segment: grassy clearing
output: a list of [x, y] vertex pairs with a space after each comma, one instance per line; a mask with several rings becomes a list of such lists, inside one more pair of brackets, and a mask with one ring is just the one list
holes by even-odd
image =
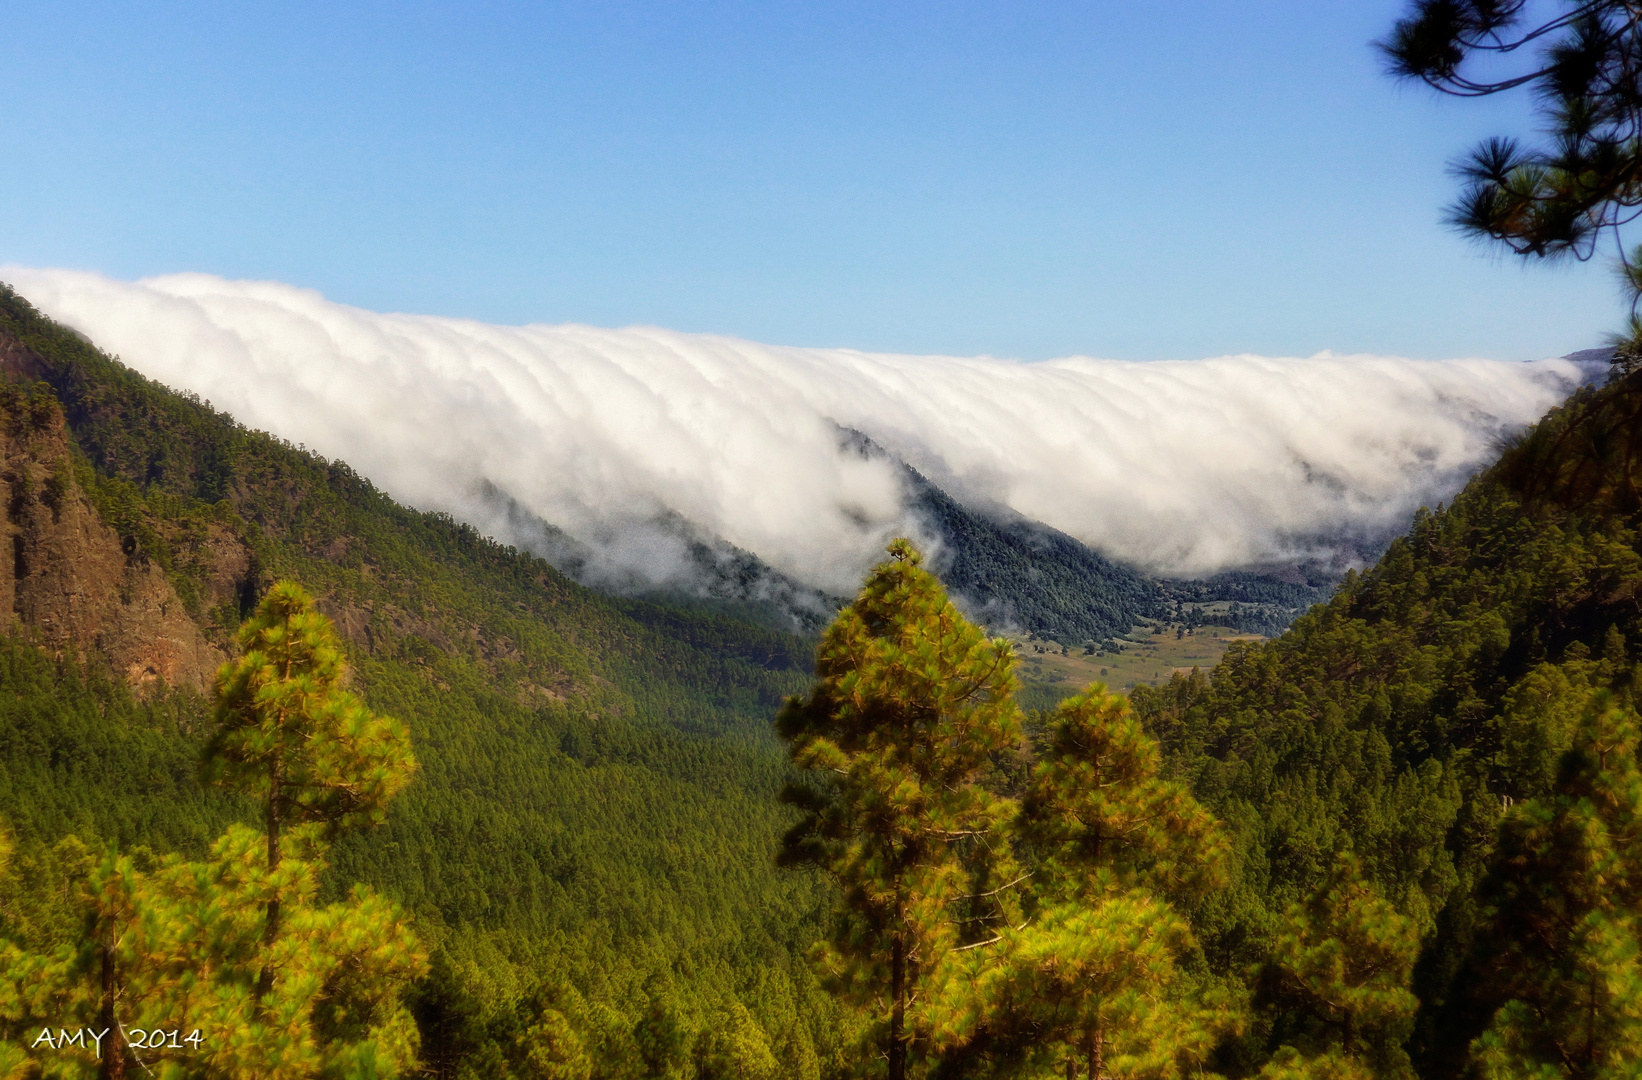
[[1189, 672], [1194, 666], [1206, 671], [1218, 663], [1232, 641], [1263, 640], [1258, 636], [1222, 626], [1204, 626], [1188, 632], [1172, 626], [1138, 626], [1119, 642], [1120, 651], [1091, 653], [1075, 648], [1065, 650], [1052, 641], [1011, 639], [1021, 660], [1020, 673], [1025, 687], [1024, 702], [1031, 707], [1044, 707], [1099, 680], [1116, 692], [1127, 693], [1139, 684], [1159, 685], [1175, 671]]

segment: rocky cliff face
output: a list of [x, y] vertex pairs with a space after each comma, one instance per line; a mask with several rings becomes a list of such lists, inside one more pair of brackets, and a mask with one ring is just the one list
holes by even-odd
[[[67, 432], [62, 411], [53, 398], [10, 390], [0, 394], [0, 501], [5, 507], [4, 541], [0, 543], [0, 622], [8, 615], [49, 648], [99, 654], [139, 692], [163, 684], [203, 689], [226, 655], [207, 640], [161, 569], [139, 550], [135, 538], [122, 537], [105, 523], [74, 479]], [[8, 368], [19, 358], [6, 356]]]

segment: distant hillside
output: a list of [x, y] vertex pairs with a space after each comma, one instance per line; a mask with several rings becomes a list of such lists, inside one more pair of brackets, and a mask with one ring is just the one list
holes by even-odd
[[[1080, 648], [1089, 643], [1111, 645], [1138, 625], [1163, 621], [1189, 626], [1216, 624], [1265, 635], [1278, 634], [1309, 605], [1326, 598], [1338, 576], [1313, 566], [1286, 573], [1233, 571], [1196, 581], [1151, 579], [1101, 555], [1074, 538], [1003, 507], [968, 507], [859, 431], [840, 429], [841, 449], [890, 463], [900, 472], [904, 498], [931, 544], [930, 563], [969, 615], [1000, 632], [1016, 632]], [[800, 634], [818, 633], [846, 600], [807, 586], [676, 514], [649, 522], [654, 534], [674, 542], [683, 573], [676, 585], [660, 589], [636, 572], [622, 576], [584, 544], [530, 512], [498, 489], [489, 491], [494, 517], [517, 542], [573, 579], [601, 591], [733, 616]]]
[[1190, 628], [1212, 623], [1270, 637], [1278, 636], [1313, 605], [1327, 600], [1343, 575], [1329, 567], [1309, 564], [1280, 571], [1229, 571], [1197, 580], [1165, 579], [1159, 582], [1170, 608], [1169, 620]]
[[1338, 576], [1312, 566], [1280, 576], [1271, 572], [1233, 571], [1200, 580], [1160, 580], [1143, 575], [1111, 560], [1064, 533], [999, 506], [984, 511], [966, 506], [859, 431], [843, 430], [842, 445], [864, 456], [891, 461], [900, 468], [907, 501], [937, 542], [930, 565], [969, 615], [997, 630], [1012, 630], [1079, 648], [1090, 643], [1109, 646], [1138, 625], [1158, 620], [1196, 627], [1210, 622], [1264, 635], [1280, 634], [1306, 607], [1327, 598]]
[[1143, 620], [1163, 614], [1162, 595], [1156, 584], [1100, 556], [1071, 537], [1004, 510], [988, 516], [965, 507], [906, 463], [857, 430], [840, 429], [841, 447], [867, 458], [890, 461], [900, 470], [906, 501], [937, 542], [930, 554], [930, 566], [970, 616], [996, 629], [1017, 629], [1072, 644], [1121, 635]]
[[676, 543], [686, 575], [672, 587], [661, 588], [637, 573], [617, 574], [587, 546], [533, 513], [493, 486], [485, 493], [495, 508], [495, 516], [524, 548], [573, 579], [598, 591], [724, 613], [798, 634], [817, 634], [846, 601], [805, 585], [777, 571], [755, 555], [710, 534], [674, 513], [649, 523], [656, 533]]

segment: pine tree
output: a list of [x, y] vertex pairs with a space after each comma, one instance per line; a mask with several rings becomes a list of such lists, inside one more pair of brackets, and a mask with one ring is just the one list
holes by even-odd
[[1361, 1059], [1337, 1049], [1329, 1050], [1308, 1056], [1292, 1046], [1283, 1045], [1259, 1073], [1259, 1080], [1383, 1080], [1382, 1076], [1368, 1067]]
[[661, 1080], [683, 1080], [690, 1063], [691, 1035], [668, 980], [654, 977], [646, 988], [646, 1006], [633, 1029], [633, 1042], [643, 1066], [643, 1075]]
[[1497, 1004], [1487, 1029], [1470, 1045], [1476, 1074], [1484, 1080], [1530, 1077], [1575, 1080], [1614, 1080], [1636, 1076], [1642, 1067], [1642, 848], [1642, 770], [1637, 767], [1638, 717], [1603, 691], [1593, 695], [1571, 750], [1563, 757], [1554, 792], [1516, 806], [1502, 819], [1494, 863], [1482, 889], [1488, 915], [1473, 960], [1481, 992]]
[[431, 958], [428, 975], [413, 987], [410, 994], [410, 1006], [422, 1036], [422, 1055], [426, 1070], [435, 1080], [455, 1080], [459, 1063], [479, 1049], [484, 1042], [483, 1003], [463, 982], [453, 969], [448, 955], [441, 951]]
[[565, 1016], [556, 1009], [546, 1008], [523, 1036], [523, 1054], [518, 1072], [523, 1080], [589, 1080], [594, 1065], [587, 1054], [582, 1040]]
[[[173, 1069], [187, 1075], [295, 1080], [320, 1074], [392, 1076], [415, 1065], [415, 1025], [398, 1000], [399, 991], [426, 966], [402, 911], [361, 886], [345, 901], [322, 906], [315, 903], [322, 863], [316, 826], [292, 829], [284, 861], [271, 873], [257, 856], [265, 838], [245, 826], [234, 826], [217, 841], [205, 862], [109, 854], [88, 878], [80, 899], [87, 929], [80, 941], [40, 954], [8, 945], [0, 956], [0, 1011], [44, 1064], [80, 1061], [106, 1078]], [[103, 1037], [66, 1048], [40, 1047], [38, 1032], [46, 1028], [100, 1031]], [[267, 902], [281, 899], [289, 917], [272, 947], [261, 932]], [[283, 974], [265, 994], [256, 994], [258, 974], [272, 960]], [[154, 1031], [176, 1032], [156, 1041]]]
[[1338, 856], [1328, 878], [1306, 903], [1291, 906], [1261, 979], [1267, 1002], [1287, 1007], [1281, 1047], [1260, 1074], [1262, 1080], [1291, 1080], [1365, 1077], [1383, 1080], [1412, 1076], [1403, 1045], [1419, 1002], [1408, 987], [1420, 944], [1417, 929], [1364, 880], [1357, 859], [1348, 852]]
[[[272, 1080], [395, 1076], [415, 1066], [416, 1026], [399, 999], [405, 983], [425, 972], [426, 959], [399, 907], [361, 885], [337, 904], [316, 903], [327, 837], [341, 827], [380, 820], [384, 802], [407, 782], [414, 766], [403, 725], [372, 716], [354, 696], [339, 688], [342, 666], [333, 633], [299, 587], [281, 583], [240, 632], [247, 656], [219, 673], [219, 728], [203, 762], [207, 775], [262, 791], [267, 834], [236, 824], [217, 841], [205, 861], [110, 852], [89, 872], [77, 902], [85, 930], [76, 940], [42, 951], [10, 942], [0, 948], [0, 1016], [14, 1032], [32, 1023], [104, 1032], [99, 1040], [50, 1049], [57, 1064], [83, 1063], [108, 1080], [144, 1073]], [[156, 1045], [154, 1031], [176, 1032]]]
[[1000, 828], [1014, 815], [1013, 803], [981, 786], [995, 756], [1013, 748], [1020, 737], [1013, 652], [1006, 640], [991, 640], [958, 613], [907, 540], [889, 545], [890, 558], [872, 571], [859, 595], [825, 631], [817, 655], [818, 685], [807, 698], [789, 700], [776, 722], [796, 765], [810, 774], [810, 783], [788, 787], [785, 797], [805, 813], [783, 842], [783, 864], [816, 866], [840, 884], [843, 906], [819, 961], [835, 987], [873, 1016], [873, 1039], [891, 1080], [905, 1080], [923, 1051], [930, 975], [969, 939], [986, 940], [1007, 915], [1012, 862]]
[[1611, 233], [1631, 308], [1628, 331], [1615, 339], [1614, 363], [1627, 373], [1642, 364], [1642, 246], [1625, 253], [1620, 234], [1642, 205], [1642, 189], [1637, 182], [1642, 153], [1637, 134], [1642, 118], [1642, 83], [1636, 76], [1642, 53], [1642, 23], [1631, 0], [1566, 0], [1556, 5], [1527, 4], [1524, 0], [1415, 0], [1381, 48], [1395, 77], [1419, 80], [1443, 92], [1462, 97], [1488, 96], [1527, 85], [1539, 99], [1538, 112], [1549, 137], [1542, 146], [1525, 148], [1515, 139], [1493, 137], [1477, 147], [1459, 170], [1468, 186], [1449, 214], [1452, 223], [1477, 236], [1490, 238], [1521, 256], [1591, 258], [1604, 233]]
[[1072, 1080], [1132, 1080], [1179, 1077], [1201, 1069], [1220, 1036], [1236, 1028], [1236, 1015], [1224, 996], [1206, 992], [1183, 968], [1180, 960], [1196, 946], [1188, 924], [1168, 904], [1142, 890], [1126, 890], [1091, 901], [1067, 901], [1044, 905], [1027, 926], [1006, 930], [995, 950], [969, 975], [968, 1010], [954, 1010], [953, 1030], [939, 1033], [947, 1037], [949, 1070], [954, 1076], [985, 1063], [1010, 1075], [1018, 1068], [1044, 1070]]
[[[405, 727], [397, 720], [372, 714], [343, 684], [346, 666], [332, 625], [301, 587], [289, 581], [274, 584], [238, 633], [242, 658], [223, 665], [216, 678], [217, 729], [205, 752], [201, 770], [207, 781], [232, 786], [259, 797], [264, 805], [268, 872], [277, 871], [282, 853], [282, 829], [305, 822], [322, 823], [328, 836], [345, 827], [380, 824], [388, 800], [408, 783], [416, 766]], [[271, 944], [280, 932], [281, 902], [277, 896], [268, 901], [265, 938]], [[258, 994], [269, 991], [276, 969], [268, 967], [259, 978]]]
[[1217, 822], [1180, 786], [1160, 779], [1157, 744], [1142, 731], [1124, 701], [1098, 685], [1060, 705], [1050, 723], [1047, 747], [1024, 800], [1018, 833], [1038, 856], [1026, 921], [1001, 931], [988, 951], [979, 951], [947, 995], [956, 1002], [938, 1036], [948, 1048], [948, 1067], [956, 1073], [983, 1062], [999, 1067], [1052, 1068], [1067, 1079], [1170, 1078], [1200, 1069], [1221, 1036], [1235, 1030], [1240, 1018], [1228, 997], [1186, 971], [1182, 962], [1197, 948], [1189, 925], [1166, 898], [1200, 894], [1225, 882], [1227, 842]]
[[1023, 803], [1022, 831], [1044, 858], [1036, 889], [1060, 897], [1091, 899], [1125, 886], [1139, 886], [1182, 895], [1199, 895], [1225, 884], [1229, 843], [1219, 823], [1180, 784], [1160, 779], [1161, 757], [1157, 742], [1145, 733], [1126, 700], [1097, 684], [1058, 705], [1047, 731], [1047, 748]]

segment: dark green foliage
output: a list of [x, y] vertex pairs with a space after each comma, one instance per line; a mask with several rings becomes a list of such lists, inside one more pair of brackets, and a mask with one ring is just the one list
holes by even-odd
[[1245, 632], [1274, 637], [1287, 629], [1297, 617], [1315, 604], [1327, 600], [1337, 582], [1337, 576], [1315, 566], [1307, 566], [1300, 581], [1289, 580], [1271, 574], [1246, 571], [1229, 571], [1198, 580], [1165, 580], [1161, 582], [1165, 597], [1172, 606], [1167, 619], [1189, 629], [1211, 624], [1227, 626]]
[[[1615, 227], [1637, 203], [1636, 124], [1642, 117], [1642, 94], [1633, 73], [1642, 44], [1632, 9], [1620, 0], [1558, 4], [1564, 10], [1534, 26], [1525, 17], [1529, 5], [1519, 0], [1418, 0], [1381, 47], [1395, 76], [1417, 80], [1458, 96], [1484, 96], [1528, 84], [1541, 94], [1544, 117], [1552, 123], [1549, 147], [1526, 151], [1511, 139], [1491, 139], [1474, 150], [1461, 172], [1469, 185], [1452, 212], [1456, 225], [1503, 242], [1520, 254], [1589, 256], [1603, 229]], [[1511, 72], [1486, 71], [1491, 55], [1526, 47], [1532, 48], [1527, 66]]]
[[462, 1063], [475, 1055], [486, 1042], [483, 1026], [484, 1005], [453, 971], [447, 957], [440, 955], [433, 961], [427, 976], [416, 985], [408, 996], [408, 1004], [421, 1035], [421, 1058], [429, 1074], [437, 1080], [454, 1080]]
[[990, 517], [962, 505], [910, 468], [902, 465], [910, 502], [941, 540], [942, 548], [931, 564], [945, 586], [986, 626], [1018, 630], [1071, 647], [1123, 637], [1141, 623], [1160, 620], [1190, 627], [1213, 624], [1265, 635], [1278, 635], [1309, 606], [1327, 598], [1336, 577], [1312, 567], [1302, 582], [1288, 581], [1266, 573], [1233, 571], [1198, 580], [1155, 580], [1109, 560], [1068, 535], [1001, 509]]
[[[1580, 973], [1635, 973], [1633, 924], [1617, 917], [1538, 955], [1522, 943], [1558, 902], [1583, 919], [1605, 910], [1583, 869], [1633, 845], [1619, 814], [1587, 812], [1636, 770], [1589, 769], [1591, 693], [1633, 703], [1642, 630], [1642, 386], [1630, 379], [1580, 394], [1516, 444], [1447, 508], [1419, 515], [1410, 534], [1274, 642], [1236, 646], [1217, 670], [1135, 690], [1131, 703], [1081, 697], [1016, 739], [1009, 652], [961, 620], [908, 552], [879, 572], [822, 649], [821, 685], [784, 714], [785, 733], [822, 778], [803, 790], [789, 854], [833, 873], [852, 914], [828, 925], [837, 892], [817, 875], [776, 875], [770, 856], [794, 815], [774, 798], [791, 773], [766, 725], [781, 700], [806, 688], [809, 643], [721, 610], [604, 598], [444, 517], [404, 510], [353, 474], [147, 383], [2, 293], [0, 336], [12, 375], [35, 383], [7, 394], [6, 415], [26, 427], [64, 402], [77, 457], [40, 497], [85, 493], [138, 557], [161, 566], [208, 634], [222, 646], [276, 575], [304, 580], [343, 633], [357, 691], [415, 729], [420, 772], [372, 835], [340, 839], [319, 902], [362, 880], [408, 907], [435, 955], [432, 973], [408, 997], [431, 1075], [474, 1078], [768, 1075], [810, 1079], [856, 1067], [857, 1036], [874, 1034], [891, 1060], [899, 996], [906, 1065], [1003, 1070], [1025, 1060], [1160, 1077], [1211, 1062], [1224, 1075], [1285, 1080], [1398, 1076], [1408, 1063], [1426, 1080], [1457, 1080], [1491, 1052], [1508, 1073], [1542, 1037], [1512, 1002], [1580, 1000]], [[104, 839], [194, 857], [250, 804], [200, 786], [192, 768], [207, 721], [198, 696], [163, 690], [140, 702], [95, 663], [48, 656], [23, 633], [0, 642], [0, 812], [16, 824], [15, 873], [39, 876], [0, 910], [6, 932], [36, 943], [60, 940], [61, 887]], [[831, 929], [832, 975], [867, 1015], [826, 996], [801, 956]], [[1220, 583], [1249, 606], [1299, 604], [1303, 595], [1241, 577]], [[1635, 987], [1616, 976], [1601, 1004], [1623, 1020]], [[901, 936], [905, 983], [928, 996], [894, 994], [894, 940]], [[1259, 987], [1250, 1023], [1235, 1022], [1242, 991]]]
[[902, 466], [910, 504], [942, 541], [931, 567], [972, 616], [993, 628], [1016, 630], [1072, 647], [1122, 637], [1140, 624], [1160, 619], [1190, 627], [1213, 623], [1264, 635], [1280, 634], [1305, 608], [1328, 597], [1336, 577], [1312, 567], [1302, 582], [1287, 581], [1267, 573], [1233, 571], [1198, 580], [1153, 579], [1111, 561], [1067, 534], [1002, 509], [989, 516], [965, 507], [908, 466]]
[[1618, 249], [1618, 269], [1632, 304], [1628, 332], [1615, 336], [1611, 358], [1622, 373], [1642, 364], [1642, 247], [1625, 254], [1619, 233], [1642, 205], [1642, 145], [1637, 138], [1642, 119], [1642, 81], [1636, 76], [1642, 57], [1642, 31], [1634, 5], [1623, 0], [1563, 0], [1555, 5], [1531, 5], [1522, 0], [1416, 0], [1380, 47], [1392, 73], [1461, 97], [1486, 96], [1526, 86], [1538, 97], [1538, 116], [1548, 137], [1542, 146], [1525, 148], [1513, 138], [1492, 138], [1479, 145], [1457, 170], [1467, 185], [1450, 212], [1450, 221], [1466, 233], [1492, 240], [1523, 256], [1591, 258], [1604, 233], [1610, 233]]
[[1291, 905], [1260, 981], [1267, 1004], [1283, 1007], [1283, 1022], [1273, 1036], [1283, 1044], [1262, 1075], [1279, 1077], [1292, 1070], [1359, 1072], [1388, 1080], [1411, 1075], [1403, 1046], [1418, 1002], [1407, 986], [1419, 946], [1418, 929], [1363, 881], [1358, 861], [1348, 852], [1339, 855], [1328, 877], [1306, 904]]
[[246, 810], [238, 799], [198, 784], [198, 752], [205, 736], [205, 703], [197, 694], [179, 689], [138, 701], [99, 664], [82, 664], [71, 657], [55, 659], [20, 635], [0, 636], [0, 807], [23, 843], [49, 843], [66, 834], [104, 838], [126, 849], [140, 845], [202, 853], [210, 841]]
[[1108, 560], [1066, 534], [1026, 519], [1000, 514], [996, 520], [967, 509], [909, 467], [904, 467], [910, 503], [944, 542], [934, 566], [946, 587], [961, 597], [978, 618], [998, 627], [1015, 626], [1064, 644], [1125, 634], [1143, 620], [1164, 615], [1163, 592], [1154, 581]]
[[1563, 755], [1554, 790], [1512, 809], [1501, 823], [1498, 847], [1479, 893], [1485, 916], [1467, 965], [1472, 998], [1483, 1007], [1471, 1014], [1489, 1021], [1470, 1049], [1481, 1076], [1493, 1080], [1551, 1070], [1572, 1080], [1606, 1080], [1633, 1075], [1642, 1062], [1642, 851], [1642, 769], [1637, 768], [1638, 724], [1635, 711], [1616, 705], [1607, 691], [1586, 698], [1571, 749]]

